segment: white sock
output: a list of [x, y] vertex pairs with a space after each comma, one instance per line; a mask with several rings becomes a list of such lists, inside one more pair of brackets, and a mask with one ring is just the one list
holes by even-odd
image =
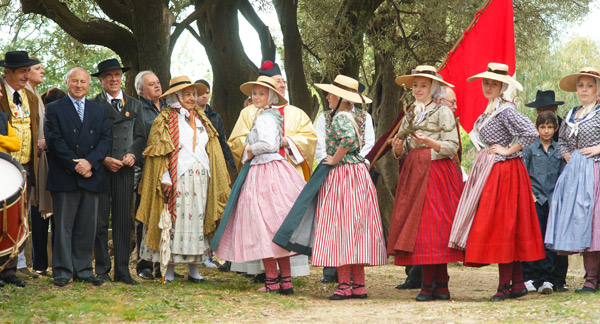
[[188, 267], [188, 276], [195, 279], [203, 279], [203, 278], [199, 273], [197, 264], [189, 264]]
[[168, 264], [166, 273], [165, 274], [165, 281], [173, 281], [174, 279], [174, 273], [175, 265], [173, 264]]
[[22, 250], [18, 256], [18, 262], [17, 269], [27, 268], [26, 259], [24, 252], [24, 249], [23, 252]]

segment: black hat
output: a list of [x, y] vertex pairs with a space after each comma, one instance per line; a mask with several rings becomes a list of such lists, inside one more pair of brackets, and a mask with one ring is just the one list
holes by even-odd
[[259, 72], [259, 76], [264, 75], [262, 76], [267, 76], [272, 77], [276, 75], [282, 75], [281, 71], [277, 63], [272, 63], [274, 62], [268, 60], [263, 63], [261, 67], [258, 71]]
[[99, 77], [103, 72], [115, 69], [121, 69], [123, 73], [124, 72], [126, 72], [131, 68], [129, 67], [121, 67], [119, 62], [116, 58], [112, 58], [101, 62], [97, 65], [98, 72], [91, 74], [91, 75], [95, 77]]
[[533, 102], [524, 105], [531, 108], [537, 108], [554, 105], [561, 105], [565, 103], [562, 101], [555, 101], [555, 93], [553, 90], [549, 90], [545, 91], [538, 90], [536, 96], [536, 100]]
[[0, 66], [8, 68], [16, 68], [30, 66], [35, 65], [41, 63], [35, 59], [31, 59], [26, 51], [12, 51], [5, 53], [5, 60], [0, 60]]

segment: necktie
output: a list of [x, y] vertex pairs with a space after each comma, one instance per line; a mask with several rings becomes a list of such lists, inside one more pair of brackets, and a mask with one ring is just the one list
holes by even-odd
[[13, 97], [13, 103], [18, 106], [21, 106], [22, 102], [21, 104], [21, 97], [18, 91], [15, 91]]
[[119, 112], [121, 111], [122, 105], [122, 100], [120, 99], [111, 99], [111, 103], [114, 108]]
[[76, 110], [81, 121], [83, 122], [84, 112], [83, 106], [83, 102], [81, 101], [75, 101], [76, 106]]

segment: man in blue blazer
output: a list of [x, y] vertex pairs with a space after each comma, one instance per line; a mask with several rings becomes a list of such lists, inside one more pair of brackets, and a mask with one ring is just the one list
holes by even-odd
[[103, 162], [110, 148], [111, 142], [110, 127], [105, 109], [85, 98], [89, 87], [90, 74], [82, 68], [75, 68], [68, 72], [66, 79], [68, 92], [68, 96], [51, 103], [46, 107], [45, 135], [48, 149], [47, 153], [49, 170], [47, 182], [47, 188], [51, 193], [54, 209], [55, 234], [52, 261], [54, 284], [58, 286], [65, 286], [72, 279], [99, 285], [103, 282], [93, 276], [92, 259], [93, 246], [99, 207], [100, 194], [106, 192], [106, 177]]

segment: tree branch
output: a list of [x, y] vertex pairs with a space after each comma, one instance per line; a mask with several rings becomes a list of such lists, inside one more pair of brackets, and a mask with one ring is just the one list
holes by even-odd
[[248, 0], [242, 0], [239, 5], [239, 9], [245, 19], [251, 24], [258, 34], [261, 43], [261, 47], [262, 61], [269, 60], [274, 61], [275, 57], [276, 47], [272, 38], [269, 28], [263, 22], [260, 18], [256, 13], [254, 9]]
[[317, 61], [321, 62], [322, 58], [320, 57], [315, 53], [313, 51], [307, 44], [303, 43], [302, 42], [302, 47], [316, 59], [317, 59]]
[[171, 35], [169, 47], [169, 51], [168, 56], [171, 57], [174, 47], [178, 39], [182, 32], [186, 29], [191, 30], [192, 35], [198, 35], [198, 37], [194, 36], [199, 41], [199, 36], [192, 28], [188, 28], [192, 22], [196, 21], [203, 13], [208, 2], [204, 2], [203, 4], [199, 6], [187, 17], [179, 23], [175, 23], [176, 28]]
[[390, 0], [389, 0], [389, 4], [390, 2], [394, 8], [396, 12], [397, 19], [398, 25], [402, 34], [402, 39], [406, 49], [410, 52], [416, 62], [420, 62], [413, 48], [409, 45], [407, 37], [405, 31], [403, 27], [402, 21], [400, 17], [400, 10], [397, 6], [394, 1]]
[[131, 12], [130, 0], [95, 0], [95, 1], [104, 13], [111, 19], [120, 23], [121, 23], [131, 29], [133, 29], [133, 22]]

